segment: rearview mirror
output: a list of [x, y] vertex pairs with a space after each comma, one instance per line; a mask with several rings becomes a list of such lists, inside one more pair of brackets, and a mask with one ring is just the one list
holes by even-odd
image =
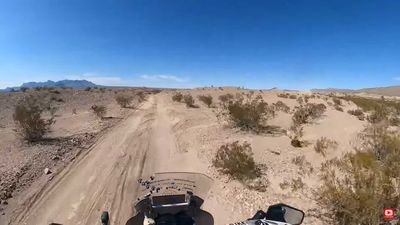
[[300, 210], [285, 204], [280, 203], [280, 204], [273, 205], [269, 207], [266, 213], [266, 219], [269, 220], [288, 223], [294, 225], [300, 225], [303, 221], [305, 215], [303, 211]]

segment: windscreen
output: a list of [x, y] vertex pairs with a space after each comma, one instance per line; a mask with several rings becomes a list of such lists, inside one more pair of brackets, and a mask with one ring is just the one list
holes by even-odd
[[191, 192], [195, 195], [203, 199], [205, 198], [208, 192], [211, 187], [213, 180], [209, 177], [205, 175], [200, 173], [180, 172], [166, 172], [164, 173], [157, 173], [150, 177], [144, 178], [141, 180], [139, 189], [140, 191], [140, 199], [144, 198], [146, 195], [151, 194], [151, 196], [179, 195], [184, 194]]

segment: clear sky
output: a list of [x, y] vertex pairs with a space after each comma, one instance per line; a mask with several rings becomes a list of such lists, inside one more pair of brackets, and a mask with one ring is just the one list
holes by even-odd
[[340, 88], [354, 88], [395, 85], [400, 84], [400, 1], [373, 0], [339, 1], [317, 0], [313, 1], [301, 0], [153, 0], [22, 0], [0, 0], [0, 88], [19, 85], [23, 82], [68, 79], [87, 79], [103, 85], [124, 85], [180, 87], [233, 85], [251, 88], [282, 88], [301, 89], [335, 87]]

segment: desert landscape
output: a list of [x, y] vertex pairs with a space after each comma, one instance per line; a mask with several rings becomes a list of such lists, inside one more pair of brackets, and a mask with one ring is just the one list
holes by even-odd
[[[50, 87], [26, 89], [7, 93], [0, 93], [0, 199], [0, 224], [97, 224], [102, 210], [110, 211], [112, 225], [122, 225], [134, 214], [133, 205], [137, 197], [137, 179], [158, 172], [174, 171], [204, 173], [215, 180], [202, 208], [212, 214], [216, 225], [235, 223], [251, 217], [258, 210], [282, 202], [303, 210], [306, 214], [304, 224], [327, 224], [338, 217], [340, 207], [332, 203], [344, 204], [350, 197], [345, 199], [338, 197], [337, 193], [345, 194], [353, 184], [351, 162], [358, 162], [366, 157], [357, 158], [360, 152], [377, 153], [378, 145], [392, 146], [395, 152], [399, 149], [383, 137], [397, 137], [399, 121], [398, 116], [399, 104], [395, 97], [364, 93], [309, 92], [278, 90], [252, 90], [235, 87], [209, 87], [190, 89], [110, 88], [102, 87], [80, 89]], [[18, 106], [29, 104], [32, 99], [41, 100], [30, 105], [46, 104], [40, 114], [42, 119], [49, 122], [42, 136], [26, 136], [18, 116]], [[374, 195], [377, 199], [361, 200], [356, 204], [371, 203], [366, 209], [375, 217], [372, 207], [381, 214], [379, 194], [387, 196], [388, 189], [384, 193], [374, 185], [370, 190], [364, 190], [362, 197]], [[380, 159], [368, 158], [368, 163], [375, 165], [390, 154], [390, 166], [399, 165], [392, 152], [380, 153]], [[392, 180], [391, 195], [399, 192], [396, 174], [390, 174], [388, 179]], [[351, 218], [345, 214], [340, 214], [345, 224], [352, 224]], [[363, 188], [381, 180], [366, 183], [356, 179]], [[347, 210], [358, 209], [356, 205], [349, 205]], [[348, 186], [341, 184], [347, 179]], [[371, 128], [375, 135], [371, 138]]]

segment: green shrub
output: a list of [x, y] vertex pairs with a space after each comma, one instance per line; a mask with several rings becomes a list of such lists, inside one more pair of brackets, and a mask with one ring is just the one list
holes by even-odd
[[126, 108], [132, 103], [133, 99], [134, 98], [130, 96], [126, 96], [120, 95], [118, 97], [117, 95], [115, 99], [118, 104], [119, 104], [121, 108]]
[[323, 185], [319, 190], [318, 203], [327, 211], [326, 215], [332, 224], [342, 225], [343, 224], [353, 225], [366, 224], [385, 224], [383, 217], [383, 208], [400, 208], [400, 198], [399, 194], [400, 186], [400, 150], [400, 137], [395, 134], [389, 133], [385, 127], [373, 125], [368, 128], [362, 136], [364, 139], [363, 148], [347, 154], [336, 162], [327, 164], [324, 168], [322, 179]]
[[107, 108], [105, 106], [101, 105], [94, 105], [92, 106], [91, 107], [91, 108], [93, 112], [98, 118], [103, 119], [106, 114], [107, 110]]
[[266, 102], [264, 102], [261, 96], [258, 96], [254, 98], [240, 98], [230, 102], [224, 106], [224, 112], [223, 114], [227, 116], [228, 121], [234, 125], [234, 126], [246, 131], [253, 131], [259, 133], [267, 130], [266, 122], [271, 118], [275, 116], [275, 112], [273, 108], [269, 106]]
[[173, 101], [180, 102], [183, 100], [183, 94], [179, 92], [177, 92], [173, 94], [172, 99]]
[[198, 99], [208, 106], [209, 109], [213, 101], [213, 97], [210, 95], [202, 95], [198, 96]]
[[[55, 121], [54, 117], [55, 112], [55, 108], [51, 106], [49, 102], [44, 102], [44, 99], [40, 99], [32, 96], [30, 96], [18, 102], [15, 108], [13, 116], [14, 121], [17, 126], [17, 130], [22, 136], [26, 140], [31, 142], [41, 140], [50, 130], [51, 126]], [[47, 114], [47, 118], [44, 118], [45, 114]]]
[[241, 144], [240, 145], [238, 141], [223, 145], [219, 148], [215, 157], [213, 161], [213, 164], [221, 173], [226, 174], [237, 180], [244, 181], [256, 178], [261, 176], [261, 171], [259, 167], [254, 160], [251, 146], [246, 142]]

